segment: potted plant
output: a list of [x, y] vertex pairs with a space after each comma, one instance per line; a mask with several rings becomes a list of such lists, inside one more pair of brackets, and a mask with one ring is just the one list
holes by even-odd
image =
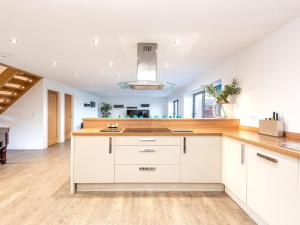
[[101, 108], [101, 114], [103, 118], [108, 118], [111, 114], [112, 106], [110, 104], [106, 103], [103, 102]]
[[221, 107], [221, 114], [223, 111], [223, 117], [227, 117], [228, 116], [224, 106], [230, 104], [230, 101], [227, 99], [231, 96], [237, 95], [240, 94], [241, 90], [241, 87], [239, 86], [239, 82], [237, 79], [233, 79], [232, 83], [230, 84], [225, 85], [223, 90], [221, 91], [216, 90], [216, 89], [213, 84], [207, 85], [205, 87], [205, 91], [209, 94], [216, 99], [216, 103]]

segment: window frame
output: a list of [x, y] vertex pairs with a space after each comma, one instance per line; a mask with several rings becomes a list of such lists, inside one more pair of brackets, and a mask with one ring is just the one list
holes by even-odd
[[[201, 95], [202, 95], [202, 117], [200, 118], [208, 118], [203, 116], [206, 114], [204, 113], [205, 109], [205, 102], [206, 98], [205, 100], [206, 94], [207, 94], [205, 90], [203, 90], [198, 92], [197, 92], [193, 94], [192, 113], [192, 118], [196, 118], [195, 115], [195, 107], [196, 103], [195, 105], [196, 96]], [[222, 90], [222, 84], [220, 84], [213, 86], [217, 89]], [[219, 111], [221, 110], [219, 106]]]
[[[175, 100], [173, 100], [173, 118], [177, 118], [179, 110], [179, 100], [177, 99]], [[175, 104], [176, 106], [176, 111], [175, 108]]]

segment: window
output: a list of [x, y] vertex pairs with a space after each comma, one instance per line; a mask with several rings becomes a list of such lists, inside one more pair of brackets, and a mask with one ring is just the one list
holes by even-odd
[[179, 100], [174, 100], [173, 103], [173, 118], [177, 118], [178, 116], [178, 106]]
[[[193, 118], [212, 118], [216, 117], [220, 115], [220, 108], [218, 104], [216, 104], [215, 98], [211, 96], [207, 93], [204, 91], [203, 91], [193, 94]], [[222, 87], [221, 84], [214, 87], [218, 90], [216, 91], [221, 91]]]

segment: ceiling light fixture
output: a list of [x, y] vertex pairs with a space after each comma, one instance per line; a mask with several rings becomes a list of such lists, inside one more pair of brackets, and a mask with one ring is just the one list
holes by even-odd
[[99, 45], [100, 41], [98, 38], [94, 38], [92, 41], [93, 44], [95, 45]]
[[53, 61], [53, 66], [57, 66], [57, 62], [55, 61]]
[[19, 43], [18, 39], [14, 38], [10, 38], [12, 39], [9, 39], [10, 43], [14, 44], [18, 44]]
[[79, 74], [77, 73], [76, 72], [75, 77], [79, 77]]
[[114, 63], [112, 61], [108, 64], [111, 66], [113, 66]]

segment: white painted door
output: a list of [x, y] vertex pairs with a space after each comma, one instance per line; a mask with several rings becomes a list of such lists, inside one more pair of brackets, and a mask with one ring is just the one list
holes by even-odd
[[226, 187], [230, 191], [240, 200], [246, 204], [246, 162], [245, 145], [242, 143], [229, 138], [223, 137], [222, 162], [222, 174], [223, 182]]
[[288, 157], [251, 145], [246, 145], [247, 153], [247, 205], [257, 214], [270, 225], [294, 225], [299, 224], [299, 216], [300, 209], [297, 200], [297, 191], [298, 159]]
[[221, 183], [221, 136], [190, 136], [188, 137], [182, 137], [181, 163], [181, 183]]
[[76, 136], [74, 146], [75, 146], [74, 153], [74, 183], [114, 183], [114, 160], [113, 137], [85, 136]]

